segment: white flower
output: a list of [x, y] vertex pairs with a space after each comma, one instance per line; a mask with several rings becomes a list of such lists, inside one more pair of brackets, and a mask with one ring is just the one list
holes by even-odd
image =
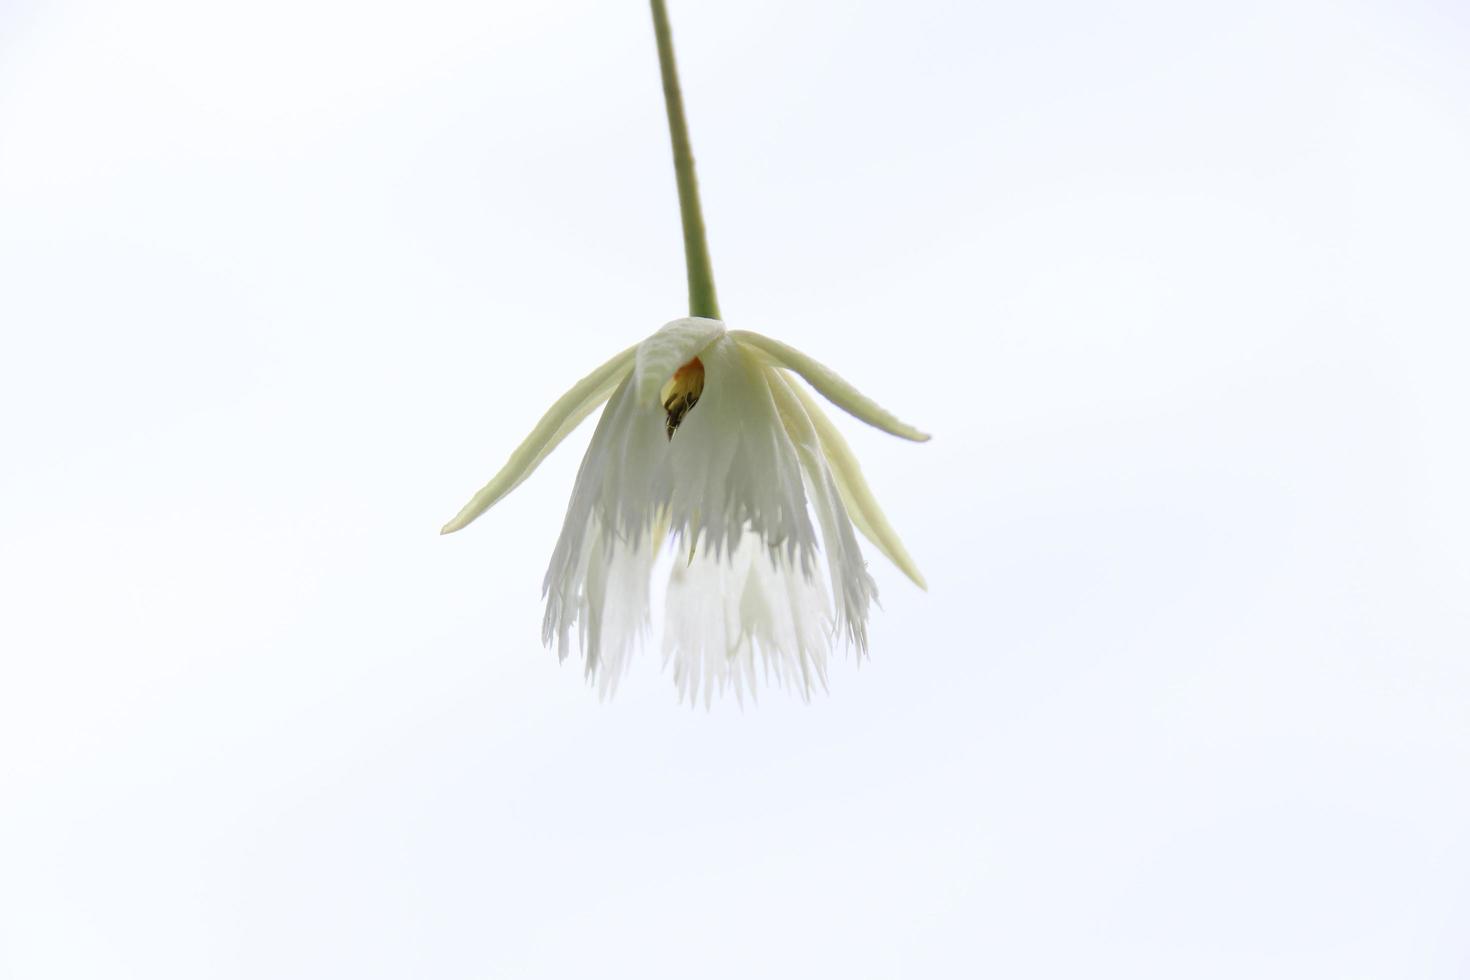
[[[667, 597], [663, 649], [681, 696], [709, 700], [717, 689], [755, 690], [758, 672], [809, 697], [815, 683], [825, 686], [828, 653], [839, 635], [865, 655], [867, 616], [877, 591], [855, 540], [854, 526], [920, 587], [925, 582], [868, 490], [855, 457], [835, 427], [792, 374], [861, 420], [907, 440], [924, 441], [930, 437], [896, 419], [818, 362], [777, 341], [746, 331], [727, 331], [720, 320], [692, 317], [673, 321], [642, 343], [615, 356], [558, 399], [497, 475], [442, 530], [460, 530], [520, 484], [575, 427], [603, 402], [607, 403], [579, 471], [562, 532], [543, 583], [546, 609], [542, 639], [566, 659], [575, 627], [589, 679], [610, 694], [629, 664], [631, 651], [648, 625], [650, 577], [663, 544], [672, 540], [676, 549]], [[824, 552], [835, 610], [819, 567]]]

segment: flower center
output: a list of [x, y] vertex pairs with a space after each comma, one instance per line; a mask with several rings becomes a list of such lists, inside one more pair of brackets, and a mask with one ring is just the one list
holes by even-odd
[[662, 404], [666, 412], [666, 431], [669, 441], [688, 412], [693, 409], [704, 389], [705, 369], [699, 358], [695, 357], [678, 369], [664, 386], [660, 395]]

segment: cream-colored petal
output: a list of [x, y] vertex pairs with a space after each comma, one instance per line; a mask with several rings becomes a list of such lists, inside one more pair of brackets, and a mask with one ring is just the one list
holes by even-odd
[[901, 421], [868, 398], [826, 366], [788, 345], [757, 333], [742, 330], [729, 332], [729, 336], [740, 343], [756, 349], [778, 364], [798, 374], [827, 399], [864, 422], [896, 436], [918, 442], [928, 441], [930, 436]]
[[883, 513], [866, 482], [857, 459], [844, 438], [813, 397], [799, 385], [793, 384], [789, 386], [801, 401], [815, 430], [844, 505], [855, 527], [920, 588], [927, 590], [927, 583]]
[[638, 346], [634, 374], [634, 395], [636, 404], [640, 406], [656, 404], [660, 390], [677, 369], [698, 355], [725, 332], [724, 324], [718, 320], [696, 317], [686, 317], [669, 323]]
[[514, 489], [529, 476], [545, 457], [593, 411], [609, 398], [631, 369], [639, 348], [635, 345], [618, 354], [577, 383], [550, 408], [497, 474], [441, 530], [442, 535], [453, 532], [466, 526]]

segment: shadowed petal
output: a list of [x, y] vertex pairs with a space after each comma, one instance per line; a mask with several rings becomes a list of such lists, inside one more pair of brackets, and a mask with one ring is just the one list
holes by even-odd
[[631, 369], [638, 347], [634, 346], [621, 352], [581, 380], [550, 408], [497, 474], [441, 530], [441, 534], [447, 534], [465, 527], [516, 487], [530, 475], [545, 457], [593, 411], [607, 400]]
[[778, 364], [798, 374], [827, 399], [864, 422], [896, 436], [918, 442], [928, 441], [930, 436], [899, 420], [820, 362], [781, 342], [753, 332], [743, 331], [730, 331], [729, 336], [739, 342], [756, 349]]

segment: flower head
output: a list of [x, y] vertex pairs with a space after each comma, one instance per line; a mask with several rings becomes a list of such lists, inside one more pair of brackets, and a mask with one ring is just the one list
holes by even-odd
[[797, 378], [861, 420], [903, 438], [924, 442], [929, 437], [893, 417], [824, 366], [778, 341], [745, 331], [727, 331], [720, 320], [692, 316], [672, 322], [640, 344], [615, 356], [558, 399], [498, 474], [442, 530], [460, 530], [521, 483], [559, 442], [603, 402], [607, 403], [577, 475], [564, 526], [543, 583], [546, 607], [542, 639], [566, 659], [575, 630], [589, 678], [608, 694], [628, 667], [631, 652], [648, 625], [650, 583], [656, 559], [668, 543], [673, 549], [662, 649], [682, 697], [710, 699], [716, 690], [753, 691], [761, 673], [806, 695], [825, 682], [829, 652], [839, 637], [865, 655], [867, 616], [877, 591], [856, 542], [855, 527], [922, 588], [924, 581], [877, 505], [846, 442]]

